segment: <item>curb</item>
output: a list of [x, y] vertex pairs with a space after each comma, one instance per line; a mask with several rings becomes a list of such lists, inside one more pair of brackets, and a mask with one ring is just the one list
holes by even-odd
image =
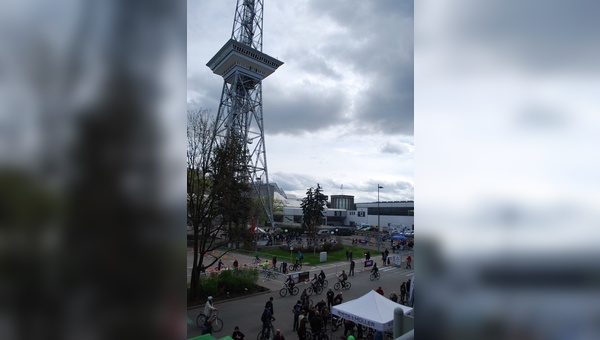
[[[274, 292], [272, 290], [267, 288], [267, 290], [263, 292], [254, 293], [246, 295], [216, 301], [213, 303], [216, 305], [227, 302], [234, 301], [251, 297], [253, 297], [270, 293]], [[204, 308], [204, 304], [200, 304], [202, 305], [195, 305], [186, 307], [188, 311], [192, 309], [200, 308]], [[266, 288], [267, 287], [261, 286], [262, 287]]]

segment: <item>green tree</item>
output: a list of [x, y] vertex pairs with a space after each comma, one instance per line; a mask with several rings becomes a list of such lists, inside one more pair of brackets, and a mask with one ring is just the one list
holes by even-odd
[[317, 187], [314, 191], [312, 187], [308, 189], [306, 193], [306, 197], [302, 199], [301, 208], [302, 206], [304, 226], [308, 234], [315, 235], [317, 230], [317, 227], [321, 225], [322, 223], [326, 201], [325, 195], [322, 193], [322, 189], [318, 183]]
[[216, 206], [218, 210], [218, 214], [221, 218], [220, 222], [226, 227], [229, 242], [236, 242], [243, 239], [244, 235], [248, 233], [247, 225], [250, 219], [254, 205], [252, 195], [252, 188], [248, 180], [248, 173], [243, 140], [235, 132], [230, 131], [229, 138], [215, 150], [215, 155], [213, 165], [213, 173], [215, 197]]

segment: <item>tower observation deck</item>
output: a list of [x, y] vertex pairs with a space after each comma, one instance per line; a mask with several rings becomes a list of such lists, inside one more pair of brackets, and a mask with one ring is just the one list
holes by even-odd
[[249, 180], [263, 207], [265, 214], [273, 227], [272, 200], [271, 195], [262, 195], [260, 187], [266, 185], [268, 193], [269, 184], [264, 136], [264, 131], [262, 105], [262, 80], [270, 75], [284, 63], [262, 52], [263, 6], [263, 0], [237, 0], [231, 37], [207, 64], [212, 72], [224, 78], [223, 87], [215, 124], [215, 139], [212, 145], [219, 145], [224, 143], [232, 136], [239, 136], [243, 141], [245, 151], [244, 164], [238, 164], [248, 172], [239, 177]]

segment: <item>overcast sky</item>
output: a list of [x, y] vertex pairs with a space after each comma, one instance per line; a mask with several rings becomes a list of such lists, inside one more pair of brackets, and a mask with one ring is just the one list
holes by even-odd
[[[286, 193], [304, 197], [307, 189], [320, 183], [326, 195], [346, 194], [355, 196], [355, 202], [377, 201], [377, 184], [381, 184], [380, 200], [410, 200], [414, 199], [413, 74], [413, 2], [400, 0], [356, 1], [334, 0], [325, 1], [311, 0], [282, 1], [264, 0], [263, 52], [284, 62], [278, 70], [263, 81], [263, 112], [269, 181], [276, 182]], [[231, 36], [236, 0], [202, 1], [188, 0], [188, 53], [188, 107], [209, 109], [216, 116], [223, 83], [222, 77], [212, 73], [206, 64]]]

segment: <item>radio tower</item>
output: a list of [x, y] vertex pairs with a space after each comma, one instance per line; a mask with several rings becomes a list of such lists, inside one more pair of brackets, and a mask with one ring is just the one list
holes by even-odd
[[[216, 136], [213, 144], [222, 144], [231, 136], [240, 136], [244, 143], [246, 176], [259, 198], [272, 227], [274, 226], [272, 207], [267, 167], [262, 107], [262, 81], [284, 63], [262, 52], [263, 14], [263, 0], [237, 0], [231, 37], [206, 65], [216, 74], [222, 76], [224, 80], [218, 112], [216, 118]], [[261, 195], [261, 186], [266, 187], [266, 195]]]

